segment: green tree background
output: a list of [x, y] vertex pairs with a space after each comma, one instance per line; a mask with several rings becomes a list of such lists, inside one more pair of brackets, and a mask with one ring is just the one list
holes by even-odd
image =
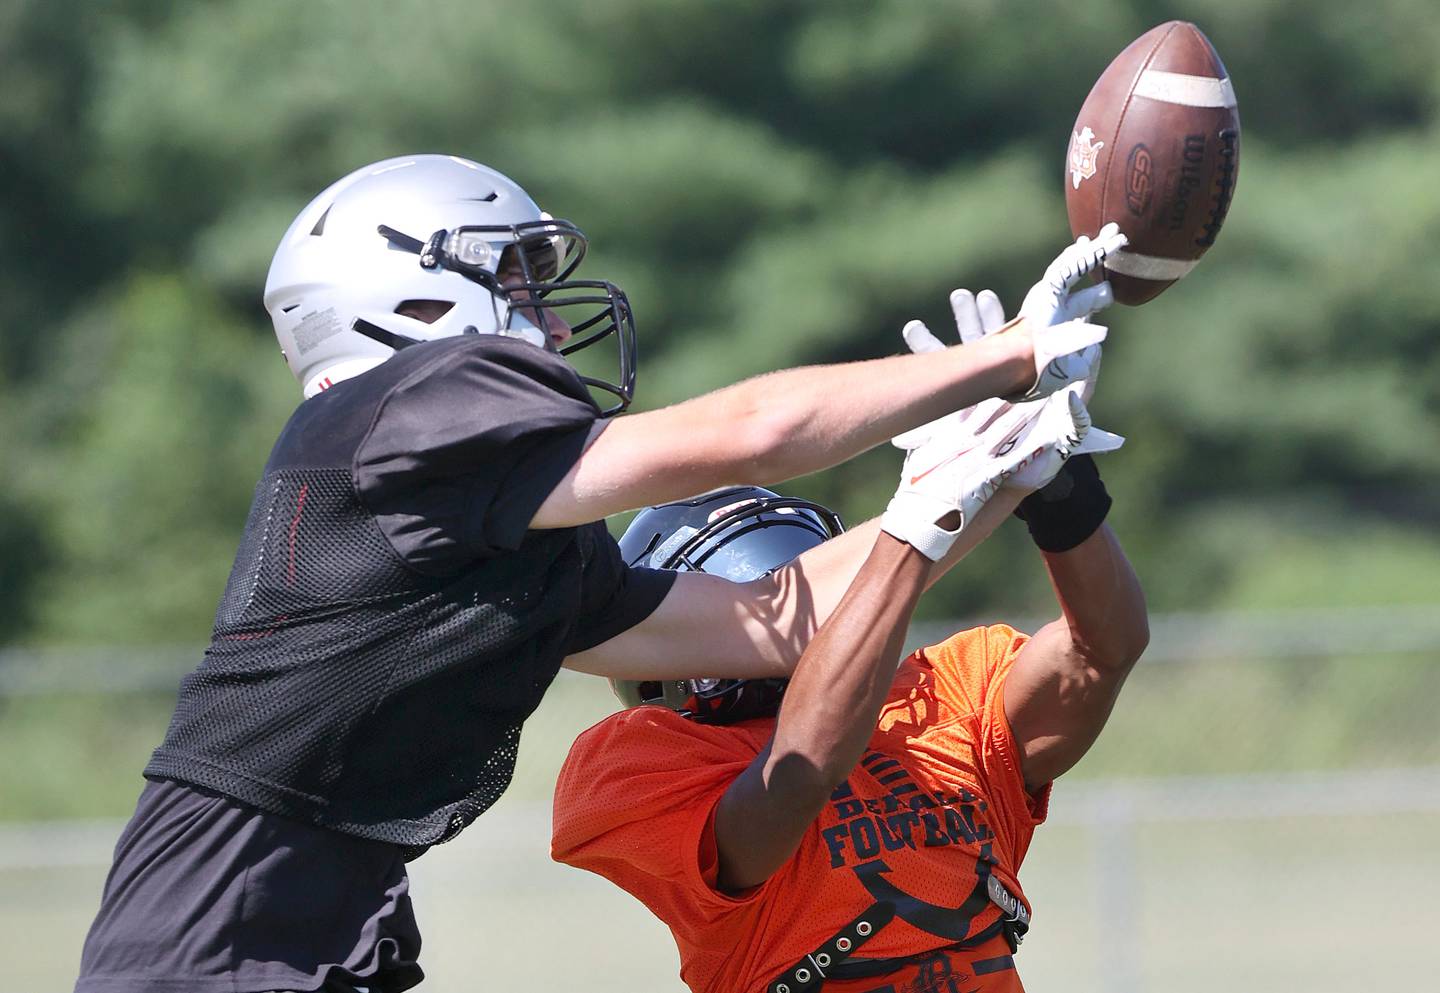
[[[174, 702], [175, 680], [204, 644], [268, 445], [299, 399], [259, 299], [271, 252], [296, 211], [335, 178], [366, 162], [415, 151], [451, 151], [498, 167], [592, 237], [585, 271], [625, 286], [639, 315], [641, 410], [780, 367], [894, 354], [908, 317], [948, 329], [948, 291], [992, 286], [1012, 308], [1068, 237], [1062, 162], [1074, 117], [1097, 74], [1129, 40], [1170, 17], [1197, 21], [1223, 54], [1239, 96], [1244, 133], [1238, 193], [1221, 239], [1192, 276], [1140, 310], [1114, 308], [1095, 420], [1130, 440], [1103, 463], [1120, 530], [1156, 611], [1261, 610], [1177, 620], [1207, 655], [1164, 663], [1161, 630], [1097, 746], [1070, 778], [1112, 783], [1156, 776], [1201, 791], [1211, 776], [1260, 790], [1279, 776], [1440, 768], [1435, 641], [1391, 635], [1385, 618], [1440, 615], [1440, 60], [1437, 0], [768, 0], [206, 0], [0, 0], [0, 421], [8, 439], [0, 486], [0, 757], [0, 832], [13, 859], [0, 868], [0, 929], [24, 946], [6, 958], [10, 988], [68, 990], [116, 828], [77, 857], [65, 819], [127, 816]], [[1207, 982], [1196, 947], [1238, 949], [1225, 968], [1265, 988], [1413, 988], [1431, 900], [1385, 923], [1386, 956], [1353, 956], [1355, 920], [1320, 910], [1367, 884], [1410, 893], [1434, 863], [1435, 815], [1330, 816], [1330, 799], [1279, 821], [1198, 821], [1130, 837], [1145, 926], [1131, 944], [1165, 966], [1156, 990]], [[532, 985], [558, 906], [583, 913], [562, 876], [534, 885], [556, 768], [576, 731], [614, 706], [601, 683], [560, 678], [526, 731], [517, 779], [505, 800], [535, 832], [516, 852], [513, 891], [478, 835], [418, 864], [474, 901], [426, 903], [427, 967], [443, 989], [473, 985], [475, 957]], [[1116, 988], [1108, 960], [1086, 980], [1087, 943], [1128, 932], [1091, 908], [1091, 866], [1111, 865], [1057, 824], [1029, 861], [1086, 901], [1047, 907], [1032, 955], [1050, 955], [1061, 988]], [[927, 617], [1031, 618], [1054, 607], [1023, 528], [1009, 524], [921, 606]], [[785, 487], [832, 504], [853, 522], [880, 511], [900, 461], [889, 447]], [[575, 961], [649, 963], [673, 973], [664, 938], [581, 929]], [[1250, 635], [1274, 616], [1310, 634], [1297, 653]], [[1333, 855], [1359, 838], [1365, 855], [1348, 876]], [[1364, 627], [1364, 651], [1327, 631]], [[33, 871], [24, 852], [43, 847], [49, 871]]]
[[[500, 167], [593, 239], [587, 270], [625, 286], [638, 312], [643, 353], [639, 407], [653, 407], [777, 367], [895, 353], [905, 318], [948, 327], [947, 291], [993, 286], [1012, 307], [1067, 237], [1061, 174], [1071, 123], [1093, 79], [1128, 40], [1171, 16], [1196, 20], [1224, 55], [1240, 98], [1244, 139], [1237, 199], [1219, 244], [1190, 278], [1141, 310], [1116, 310], [1095, 420], [1130, 439], [1105, 465], [1122, 530], [1156, 609], [1440, 602], [1440, 348], [1440, 125], [1440, 22], [1431, 0], [1122, 2], [1066, 5], [989, 1], [552, 0], [525, 5], [479, 0], [176, 3], [171, 0], [10, 0], [0, 7], [0, 168], [0, 414], [8, 430], [8, 468], [0, 478], [0, 643], [43, 645], [203, 643], [267, 446], [298, 399], [258, 298], [271, 251], [294, 213], [331, 180], [364, 162], [410, 151], [450, 151]], [[931, 616], [1045, 609], [1046, 587], [1018, 527], [1007, 529], [924, 606]], [[883, 507], [898, 458], [887, 449], [791, 486], [860, 520]]]

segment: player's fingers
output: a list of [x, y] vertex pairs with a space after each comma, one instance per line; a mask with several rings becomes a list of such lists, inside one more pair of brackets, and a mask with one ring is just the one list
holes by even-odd
[[975, 297], [969, 290], [961, 288], [951, 292], [949, 299], [956, 327], [962, 343], [971, 343], [983, 337], [985, 330]]
[[999, 329], [1005, 322], [1004, 307], [998, 296], [992, 290], [984, 289], [976, 296], [976, 304], [984, 333], [989, 334]]
[[926, 425], [898, 435], [891, 439], [891, 443], [895, 447], [905, 451], [909, 451], [921, 446], [929, 439], [931, 432], [930, 426]]
[[902, 330], [902, 336], [907, 346], [912, 353], [918, 354], [937, 351], [945, 348], [944, 344], [937, 338], [933, 334], [924, 323], [918, 320], [912, 320], [905, 325]]
[[1062, 289], [1068, 289], [1081, 279], [1094, 265], [1100, 246], [1086, 235], [1081, 235], [1062, 255], [1057, 261], [1061, 263], [1058, 280]]
[[1091, 426], [1091, 419], [1082, 397], [1083, 383], [1074, 383], [1065, 392], [1069, 408], [1069, 414], [1074, 427], [1077, 442], [1084, 440]]
[[1098, 378], [1103, 358], [1101, 345], [1092, 345], [1078, 354], [1077, 358], [1088, 371], [1083, 382], [1082, 398], [1087, 405], [1091, 402], [1098, 382]]
[[1108, 281], [1071, 293], [1066, 301], [1063, 314], [1064, 319], [1085, 318], [1113, 304], [1113, 291]]
[[1097, 247], [1103, 249], [1106, 255], [1116, 252], [1128, 244], [1128, 239], [1119, 229], [1115, 222], [1110, 222], [1101, 229], [1095, 240]]
[[1091, 426], [1080, 444], [1072, 454], [1097, 454], [1116, 450], [1123, 446], [1125, 438], [1117, 434]]

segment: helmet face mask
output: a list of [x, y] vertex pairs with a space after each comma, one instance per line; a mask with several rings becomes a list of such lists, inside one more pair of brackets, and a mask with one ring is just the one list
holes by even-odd
[[[735, 487], [640, 512], [620, 540], [622, 555], [631, 566], [705, 572], [742, 583], [769, 574], [805, 551], [844, 531], [839, 517], [822, 506], [755, 487]], [[656, 681], [610, 680], [615, 693], [625, 705], [660, 704], [701, 723], [726, 724], [776, 714], [788, 681], [784, 679], [694, 679]]]
[[[513, 225], [473, 225], [437, 230], [425, 242], [382, 223], [376, 231], [393, 246], [419, 255], [419, 265], [427, 270], [446, 269], [478, 284], [503, 303], [503, 311], [495, 316], [493, 333], [523, 338], [543, 347], [553, 348], [549, 317], [552, 313], [570, 329], [571, 339], [555, 350], [566, 357], [615, 335], [619, 357], [619, 374], [615, 382], [581, 374], [580, 378], [591, 390], [611, 394], [615, 401], [602, 409], [602, 417], [622, 412], [633, 399], [636, 374], [636, 349], [633, 313], [623, 291], [607, 281], [570, 279], [588, 251], [588, 239], [571, 222], [547, 217]], [[359, 332], [380, 341], [374, 325], [359, 318]], [[473, 325], [467, 325], [460, 333], [482, 333]], [[392, 345], [400, 348], [416, 340]]]
[[[613, 337], [619, 356], [619, 375], [613, 380], [581, 375], [591, 390], [614, 398], [599, 404], [605, 417], [622, 411], [633, 397], [636, 372], [635, 321], [626, 295], [608, 281], [572, 279], [588, 248], [586, 237], [570, 222], [549, 217], [510, 179], [480, 164], [448, 156], [423, 154], [378, 162], [346, 176], [315, 198], [291, 225], [273, 259], [264, 295], [284, 354], [308, 397], [382, 362], [397, 350], [424, 341], [470, 333], [487, 333], [519, 338], [568, 355]], [[451, 305], [431, 322], [397, 312], [405, 302], [428, 300]], [[560, 321], [571, 328], [571, 338], [556, 350], [553, 337], [563, 337]]]

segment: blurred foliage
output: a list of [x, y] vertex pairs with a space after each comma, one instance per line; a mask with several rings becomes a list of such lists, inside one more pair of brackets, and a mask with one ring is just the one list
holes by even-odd
[[[1431, 0], [1123, 2], [1059, 6], [1026, 0], [556, 1], [435, 0], [417, 8], [374, 0], [181, 4], [168, 0], [10, 0], [0, 7], [0, 179], [0, 404], [13, 452], [0, 487], [0, 640], [40, 642], [202, 642], [269, 442], [297, 399], [258, 299], [270, 253], [292, 215], [330, 180], [365, 162], [415, 150], [456, 152], [497, 166], [592, 236], [591, 272], [625, 285], [640, 315], [642, 407], [659, 405], [780, 366], [891, 354], [907, 317], [947, 324], [946, 292], [992, 285], [1012, 306], [1067, 237], [1061, 161], [1075, 111], [1107, 60], [1150, 25], [1175, 16], [1197, 21], [1224, 55], [1241, 99], [1245, 136], [1239, 191], [1223, 238], [1192, 277], [1140, 311], [1115, 312], [1096, 420], [1131, 439], [1105, 466], [1120, 527], [1156, 607], [1440, 600], [1439, 298], [1432, 289], [1440, 247], [1439, 19]], [[1019, 529], [1010, 527], [925, 606], [933, 614], [1044, 610], [1045, 581]], [[896, 459], [888, 449], [792, 485], [859, 520], [876, 512], [889, 492]]]

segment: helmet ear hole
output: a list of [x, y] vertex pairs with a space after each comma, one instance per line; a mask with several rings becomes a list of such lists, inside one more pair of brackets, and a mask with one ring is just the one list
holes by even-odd
[[446, 301], [422, 299], [403, 300], [395, 309], [395, 313], [431, 324], [443, 317], [454, 307], [454, 301]]

